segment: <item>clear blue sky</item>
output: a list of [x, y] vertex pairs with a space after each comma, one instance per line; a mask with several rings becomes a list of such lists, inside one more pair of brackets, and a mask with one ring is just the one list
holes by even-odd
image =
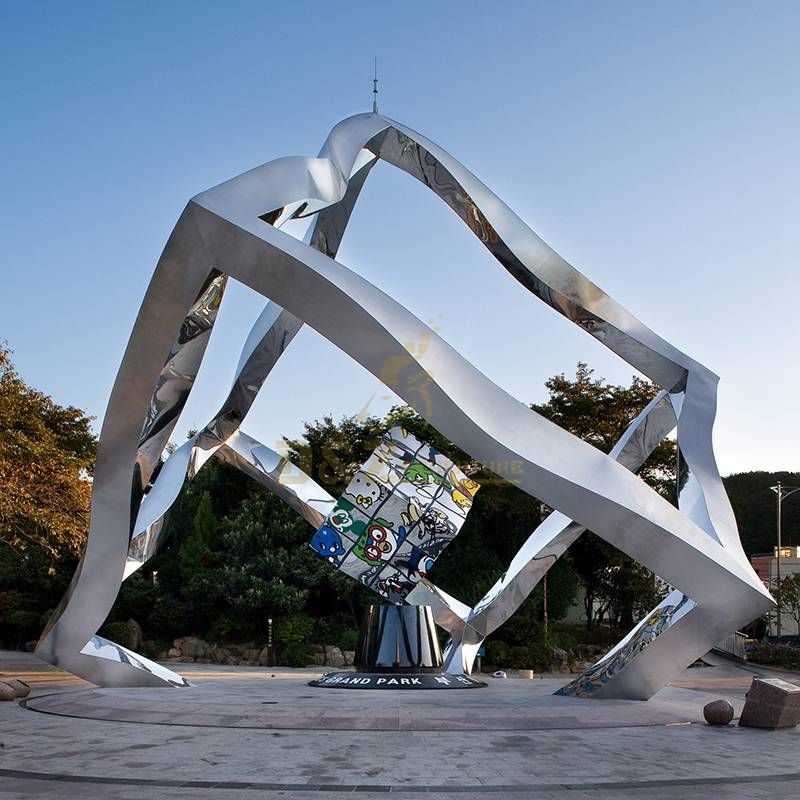
[[[469, 166], [559, 252], [651, 327], [722, 376], [715, 443], [722, 472], [764, 468], [800, 469], [797, 350], [800, 144], [800, 2], [712, 2], [325, 3], [209, 2], [68, 3], [6, 2], [0, 8], [1, 255], [0, 338], [8, 340], [23, 378], [65, 404], [78, 405], [101, 418], [137, 310], [164, 242], [189, 197], [245, 170], [282, 155], [316, 153], [333, 123], [370, 106], [372, 55], [379, 56], [381, 111], [432, 138]], [[520, 400], [542, 401], [544, 379], [585, 360], [610, 381], [628, 382], [633, 370], [518, 287], [442, 204], [408, 177], [382, 165], [372, 173], [339, 257], [399, 299]], [[392, 401], [375, 379], [307, 329], [273, 374], [244, 428], [271, 445], [281, 434], [296, 435], [304, 418], [385, 410]], [[229, 290], [201, 382], [176, 434], [204, 423], [228, 387], [244, 336], [263, 302], [239, 286]]]

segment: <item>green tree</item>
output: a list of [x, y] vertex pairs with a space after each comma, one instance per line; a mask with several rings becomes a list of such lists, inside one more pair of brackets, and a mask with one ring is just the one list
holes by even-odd
[[794, 574], [794, 575], [783, 577], [780, 586], [772, 586], [771, 591], [776, 600], [780, 601], [782, 622], [787, 615], [792, 618], [800, 630], [800, 574]]
[[362, 420], [355, 417], [344, 417], [337, 423], [329, 415], [320, 420], [304, 424], [304, 433], [302, 439], [286, 439], [289, 459], [336, 497], [342, 494], [352, 476], [377, 446], [385, 429], [383, 421], [375, 417], [368, 417]]
[[[739, 529], [743, 548], [748, 556], [758, 553], [771, 553], [777, 544], [776, 495], [769, 489], [779, 481], [785, 486], [800, 486], [800, 473], [784, 471], [768, 472], [762, 470], [733, 474], [723, 479], [725, 487], [731, 501]], [[782, 542], [783, 546], [800, 545], [800, 492], [785, 500], [782, 506]]]
[[91, 430], [91, 418], [79, 409], [57, 405], [50, 397], [26, 384], [14, 368], [10, 351], [0, 344], [0, 641], [7, 646], [17, 646], [37, 636], [50, 609], [54, 607], [66, 588], [85, 544], [88, 525], [91, 487], [90, 477], [95, 453], [95, 438]]
[[88, 476], [93, 464], [96, 442], [90, 427], [92, 419], [77, 408], [59, 406], [48, 396], [28, 386], [14, 370], [9, 349], [0, 346], [0, 546], [20, 559], [44, 557], [54, 562], [67, 553], [79, 555], [85, 543], [91, 486]]
[[191, 534], [182, 540], [179, 551], [179, 557], [182, 573], [185, 579], [190, 577], [212, 565], [215, 561], [212, 551], [218, 524], [214, 511], [210, 492], [206, 489], [201, 496], [200, 501], [194, 516]]
[[[574, 381], [561, 374], [545, 382], [550, 395], [547, 403], [531, 406], [534, 410], [603, 452], [608, 453], [640, 412], [657, 393], [659, 388], [635, 376], [629, 386], [612, 385], [594, 377], [594, 371], [582, 362], [577, 365]], [[587, 628], [604, 619], [614, 625], [630, 628], [637, 617], [642, 615], [658, 602], [660, 595], [653, 574], [593, 533], [587, 531], [570, 548], [569, 557], [583, 587]], [[639, 476], [661, 494], [674, 502], [676, 453], [674, 442], [668, 439], [658, 445], [639, 471]]]

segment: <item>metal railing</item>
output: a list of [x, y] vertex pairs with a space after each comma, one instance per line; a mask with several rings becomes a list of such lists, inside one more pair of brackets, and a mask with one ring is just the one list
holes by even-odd
[[742, 661], [746, 661], [746, 655], [745, 644], [747, 637], [744, 633], [739, 632], [735, 632], [724, 639], [715, 646], [712, 650], [724, 655], [726, 655]]

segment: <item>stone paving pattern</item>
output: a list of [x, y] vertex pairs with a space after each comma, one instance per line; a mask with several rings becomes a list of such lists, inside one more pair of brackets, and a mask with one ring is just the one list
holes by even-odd
[[[410, 726], [338, 730], [353, 720], [400, 720], [398, 701], [382, 692], [312, 689], [304, 684], [309, 675], [230, 668], [179, 668], [197, 687], [192, 689], [97, 690], [19, 654], [0, 653], [0, 673], [21, 675], [33, 683], [32, 705], [51, 693], [58, 702], [94, 705], [93, 720], [33, 712], [13, 702], [0, 703], [0, 798], [220, 798], [314, 798], [353, 796], [378, 799], [394, 793], [406, 798], [598, 798], [800, 798], [800, 729], [772, 732], [734, 727], [712, 728], [697, 721], [707, 700], [727, 696], [739, 712], [753, 672], [733, 665], [691, 670], [648, 703], [549, 698], [550, 681], [496, 680], [486, 690], [403, 693]], [[206, 701], [210, 719], [228, 715], [232, 724], [257, 716], [271, 726], [277, 713], [314, 723], [301, 728], [210, 727], [200, 719], [199, 703]], [[166, 724], [111, 720], [121, 709], [134, 714], [137, 697], [144, 701], [142, 714], [164, 714]], [[425, 730], [420, 721], [435, 714], [461, 718], [462, 730]], [[182, 715], [190, 718], [180, 725], [170, 724]], [[520, 728], [519, 718], [532, 727]]]

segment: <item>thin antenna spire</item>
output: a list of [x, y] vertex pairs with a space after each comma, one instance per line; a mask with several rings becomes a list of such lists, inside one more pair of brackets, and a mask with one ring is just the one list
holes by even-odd
[[378, 89], [377, 66], [377, 57], [375, 57], [374, 62], [373, 94], [373, 103], [372, 112], [376, 114], [378, 113]]

